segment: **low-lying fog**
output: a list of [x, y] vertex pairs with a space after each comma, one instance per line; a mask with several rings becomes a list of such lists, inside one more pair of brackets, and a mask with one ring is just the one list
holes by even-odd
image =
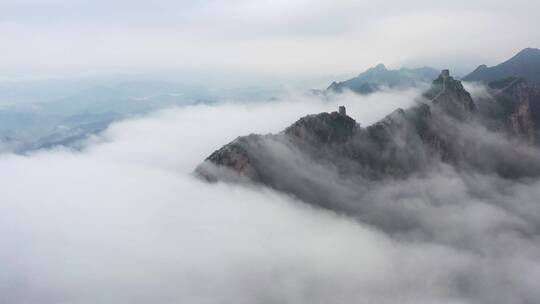
[[446, 167], [423, 178], [417, 177], [380, 185], [371, 190], [372, 199], [384, 205], [390, 222], [396, 210], [407, 210], [411, 227], [422, 227], [406, 236], [389, 235], [361, 221], [314, 207], [266, 188], [201, 182], [191, 175], [194, 168], [212, 152], [241, 134], [278, 132], [304, 115], [337, 110], [338, 105], [346, 105], [348, 113], [365, 127], [397, 108], [412, 105], [418, 91], [404, 92], [384, 92], [365, 97], [346, 95], [330, 103], [296, 94], [281, 101], [249, 104], [230, 102], [212, 106], [200, 105], [168, 109], [135, 119], [116, 123], [87, 142], [82, 152], [65, 149], [44, 150], [25, 156], [6, 153], [0, 155], [0, 208], [0, 299], [2, 303], [341, 303], [537, 303], [540, 295], [536, 282], [540, 282], [540, 243], [538, 231], [540, 223], [540, 183], [536, 180], [513, 182], [478, 174], [463, 174]]

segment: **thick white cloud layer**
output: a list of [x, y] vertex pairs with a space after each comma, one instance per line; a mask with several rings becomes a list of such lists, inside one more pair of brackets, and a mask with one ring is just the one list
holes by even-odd
[[[279, 131], [302, 115], [336, 108], [337, 104], [348, 104], [352, 116], [365, 125], [396, 108], [399, 99], [389, 92], [365, 97], [346, 97], [338, 103], [329, 104], [298, 97], [283, 102], [248, 104], [231, 103], [217, 106], [195, 106], [168, 110], [114, 125], [80, 152], [63, 150], [43, 151], [29, 156], [1, 155], [0, 230], [0, 302], [9, 303], [366, 303], [533, 303], [540, 298], [535, 284], [540, 278], [539, 251], [536, 230], [539, 209], [531, 203], [538, 194], [538, 182], [504, 184], [495, 177], [471, 176], [464, 178], [449, 169], [425, 179], [412, 179], [376, 187], [371, 194], [374, 202], [384, 202], [390, 218], [395, 204], [408, 207], [410, 218], [434, 233], [429, 237], [394, 237], [345, 216], [311, 207], [284, 195], [262, 188], [203, 183], [190, 175], [194, 167], [212, 151], [237, 136], [251, 132], [263, 133]], [[515, 200], [513, 208], [503, 205], [507, 198]], [[400, 105], [412, 102], [413, 92]], [[480, 200], [475, 191], [489, 193]], [[520, 229], [530, 237], [516, 233]], [[498, 208], [491, 200], [502, 203]]]

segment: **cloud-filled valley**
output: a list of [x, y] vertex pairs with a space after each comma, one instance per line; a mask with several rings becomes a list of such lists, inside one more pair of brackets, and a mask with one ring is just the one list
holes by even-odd
[[[81, 151], [60, 148], [37, 151], [27, 155], [0, 154], [0, 177], [5, 188], [0, 192], [0, 240], [3, 245], [0, 263], [0, 298], [7, 303], [402, 303], [535, 303], [540, 294], [534, 283], [540, 281], [539, 208], [540, 180], [536, 176], [507, 180], [491, 171], [460, 170], [441, 162], [421, 174], [361, 185], [355, 180], [333, 175], [333, 168], [286, 149], [282, 150], [302, 174], [316, 174], [328, 193], [344, 204], [356, 208], [353, 213], [316, 207], [291, 196], [254, 184], [205, 183], [191, 173], [211, 152], [240, 135], [276, 133], [306, 114], [337, 110], [338, 105], [346, 105], [349, 114], [362, 125], [371, 124], [396, 108], [412, 106], [420, 91], [410, 90], [405, 92], [382, 91], [368, 96], [346, 94], [331, 102], [294, 94], [281, 101], [189, 106], [169, 109], [113, 124], [104, 132], [88, 140]], [[536, 148], [516, 148], [507, 139], [474, 125], [467, 125], [471, 140], [483, 138], [498, 149], [523, 149], [524, 155], [538, 155]], [[533, 167], [537, 159], [527, 159]]]

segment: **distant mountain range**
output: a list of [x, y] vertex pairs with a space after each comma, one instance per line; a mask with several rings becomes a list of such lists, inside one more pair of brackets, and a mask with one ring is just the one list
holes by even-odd
[[398, 70], [389, 70], [382, 64], [378, 64], [378, 65], [360, 74], [356, 77], [342, 82], [333, 82], [325, 91], [321, 91], [318, 93], [341, 93], [347, 90], [360, 94], [369, 94], [379, 90], [382, 88], [405, 88], [414, 87], [422, 83], [427, 83], [438, 76], [439, 71], [433, 68], [425, 67], [414, 69], [403, 68]]
[[481, 65], [471, 73], [463, 78], [464, 81], [470, 81], [489, 82], [510, 77], [519, 77], [523, 78], [529, 82], [540, 82], [540, 49], [534, 48], [526, 48], [508, 60], [502, 63], [492, 67], [488, 67], [485, 65]]
[[[417, 87], [422, 84], [428, 83], [439, 75], [439, 70], [429, 67], [425, 67], [414, 69], [403, 68], [395, 70], [389, 70], [382, 63], [363, 72], [356, 77], [351, 79], [339, 82], [334, 81], [326, 90], [312, 90], [312, 93], [319, 95], [337, 94], [349, 91], [364, 95], [378, 91], [383, 88], [402, 89]], [[463, 81], [471, 82], [473, 81], [486, 83], [511, 77], [520, 77], [532, 83], [536, 82], [540, 82], [540, 49], [532, 48], [526, 48], [508, 60], [498, 65], [491, 67], [485, 65], [481, 65], [470, 74], [462, 78]]]

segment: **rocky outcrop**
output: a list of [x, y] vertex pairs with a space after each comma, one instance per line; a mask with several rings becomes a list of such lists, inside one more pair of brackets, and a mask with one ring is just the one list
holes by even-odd
[[323, 113], [316, 115], [310, 115], [302, 118], [286, 129], [285, 128], [284, 134], [296, 140], [313, 144], [322, 144], [343, 143], [350, 139], [355, 133], [359, 127], [355, 120], [348, 116], [337, 112], [330, 113]]
[[528, 142], [533, 143], [535, 142], [536, 132], [535, 124], [532, 119], [531, 100], [531, 93], [526, 81], [520, 81], [511, 88], [511, 99], [514, 100], [511, 113], [508, 118], [509, 129], [515, 134], [524, 137]]
[[497, 81], [488, 84], [488, 97], [480, 98], [478, 101], [480, 113], [480, 118], [486, 120], [486, 124], [493, 130], [498, 131], [502, 131], [513, 137], [519, 137], [532, 144], [538, 144], [538, 131], [540, 128], [540, 103], [539, 84], [532, 85], [522, 78], [512, 77]]
[[443, 111], [455, 118], [461, 120], [470, 119], [475, 111], [476, 108], [471, 96], [463, 87], [461, 81], [456, 80], [452, 77], [450, 75], [448, 70], [443, 70], [439, 77], [433, 81], [432, 86], [425, 94], [426, 97], [431, 100], [436, 109]]
[[[346, 147], [361, 129], [355, 120], [345, 114], [335, 112], [305, 116], [278, 134], [272, 135], [251, 135], [238, 138], [213, 153], [196, 169], [196, 173], [210, 181], [225, 179], [232, 181], [243, 180], [249, 180], [269, 184], [279, 184], [283, 179], [274, 179], [282, 172], [287, 172], [287, 167], [296, 166], [299, 160], [295, 160], [295, 157], [301, 154], [323, 161], [338, 155], [346, 160], [347, 156]], [[342, 172], [347, 171], [347, 165], [342, 165]]]
[[[232, 170], [232, 171], [248, 178], [248, 179], [256, 181], [260, 179], [251, 157], [249, 147], [250, 141], [250, 137], [239, 137], [239, 138], [211, 154], [207, 159], [207, 161], [225, 168]], [[213, 180], [217, 179], [217, 176], [213, 176], [209, 174], [204, 174], [209, 180]], [[210, 170], [204, 166], [197, 170]]]
[[529, 84], [530, 88], [529, 90], [530, 94], [529, 100], [530, 102], [531, 116], [534, 123], [535, 127], [536, 130], [540, 130], [540, 82], [534, 84], [530, 85]]

